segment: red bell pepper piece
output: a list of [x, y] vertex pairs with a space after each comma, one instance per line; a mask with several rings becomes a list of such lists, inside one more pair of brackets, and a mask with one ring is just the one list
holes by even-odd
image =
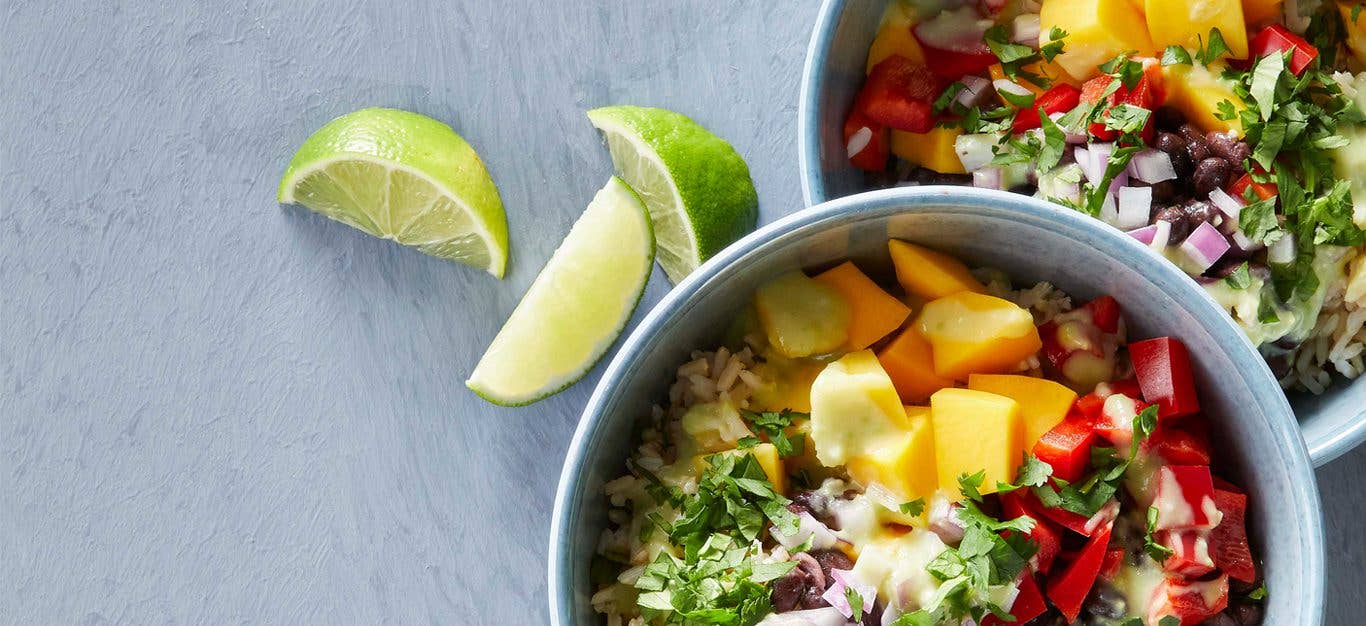
[[1044, 434], [1035, 444], [1032, 451], [1035, 456], [1052, 467], [1054, 476], [1070, 482], [1081, 479], [1090, 463], [1090, 450], [1096, 438], [1093, 421], [1085, 417], [1070, 416], [1056, 426]]
[[1222, 575], [1215, 579], [1207, 581], [1191, 581], [1176, 577], [1169, 577], [1160, 584], [1154, 594], [1147, 618], [1147, 624], [1158, 624], [1163, 616], [1174, 616], [1180, 619], [1179, 626], [1193, 626], [1200, 624], [1224, 611], [1228, 603], [1228, 576]]
[[1155, 540], [1172, 551], [1162, 564], [1164, 570], [1183, 577], [1192, 578], [1202, 577], [1214, 570], [1215, 565], [1209, 553], [1210, 537], [1208, 531], [1185, 530], [1183, 531], [1160, 531], [1156, 533]]
[[1130, 447], [1133, 437], [1133, 425], [1135, 417], [1148, 406], [1134, 396], [1118, 393], [1111, 393], [1105, 397], [1100, 416], [1095, 423], [1095, 429], [1098, 435], [1118, 449], [1126, 450]]
[[980, 626], [996, 626], [1006, 624], [1024, 624], [1043, 614], [1047, 609], [1047, 605], [1037, 583], [1032, 575], [1027, 572], [1019, 580], [1019, 592], [1009, 610], [1010, 615], [1014, 618], [1010, 623], [991, 615], [985, 616]]
[[1106, 384], [1103, 391], [1099, 386], [1095, 393], [1103, 398], [1115, 394], [1122, 394], [1132, 398], [1142, 398], [1141, 389], [1136, 378], [1128, 378], [1107, 383]]
[[[1120, 85], [1116, 91], [1106, 96], [1107, 103], [1104, 108], [1107, 113], [1114, 105], [1127, 104], [1152, 111], [1156, 109], [1160, 100], [1147, 71], [1131, 89]], [[1089, 80], [1083, 84], [1080, 102], [1097, 103], [1108, 89], [1114, 78], [1106, 74]], [[1102, 122], [1092, 122], [1089, 127], [1089, 133], [1097, 139], [1104, 141], [1112, 141], [1118, 137], [1118, 132], [1109, 128]], [[1151, 116], [1140, 133], [1145, 142], [1151, 144], [1154, 134], [1154, 124]]]
[[1155, 530], [1213, 529], [1219, 524], [1221, 516], [1214, 499], [1215, 492], [1209, 467], [1190, 465], [1171, 465], [1158, 468], [1156, 479], [1156, 491], [1154, 503], [1158, 510]]
[[1126, 551], [1123, 547], [1118, 547], [1107, 550], [1099, 574], [1099, 578], [1106, 581], [1113, 580], [1123, 565], [1124, 558]]
[[1046, 574], [1050, 569], [1061, 549], [1060, 533], [1049, 520], [1035, 509], [1033, 500], [1020, 491], [1004, 494], [1001, 498], [1003, 513], [1009, 518], [1030, 517], [1036, 523], [1027, 536], [1039, 547], [1035, 556], [1036, 571]]
[[927, 133], [934, 127], [935, 119], [932, 109], [933, 103], [943, 89], [942, 81], [925, 67], [900, 56], [892, 55], [874, 67], [857, 96], [854, 109], [868, 120], [894, 129], [916, 133]]
[[1157, 455], [1167, 463], [1175, 465], [1209, 465], [1211, 461], [1211, 453], [1207, 436], [1202, 432], [1189, 430], [1171, 425], [1161, 425], [1143, 442], [1143, 449]]
[[1271, 54], [1280, 54], [1286, 51], [1293, 51], [1289, 60], [1289, 68], [1295, 76], [1300, 76], [1313, 62], [1319, 55], [1318, 49], [1301, 37], [1279, 24], [1264, 27], [1249, 43], [1250, 58], [1258, 59]]
[[926, 64], [935, 75], [950, 82], [956, 81], [968, 75], [978, 75], [986, 73], [990, 66], [998, 62], [997, 57], [983, 42], [979, 48], [968, 51], [951, 50], [937, 47], [923, 40], [916, 34], [917, 39], [923, 52]]
[[868, 171], [879, 172], [885, 171], [889, 154], [889, 132], [886, 127], [870, 120], [857, 111], [852, 111], [846, 121], [844, 127], [844, 144], [848, 146], [853, 136], [866, 128], [871, 134], [867, 143], [861, 150], [849, 157], [851, 164], [860, 169]]
[[1054, 86], [1036, 98], [1034, 103], [1031, 107], [1018, 110], [1012, 126], [1014, 133], [1021, 133], [1041, 126], [1041, 120], [1037, 109], [1042, 108], [1045, 114], [1066, 113], [1079, 105], [1081, 92], [1074, 86], [1063, 83]]
[[1246, 200], [1245, 193], [1249, 186], [1259, 199], [1265, 200], [1277, 196], [1279, 192], [1277, 184], [1271, 183], [1258, 183], [1253, 180], [1250, 174], [1245, 174], [1236, 181], [1230, 187], [1228, 191], [1229, 195], [1239, 199]]
[[1171, 337], [1162, 337], [1131, 343], [1128, 348], [1144, 401], [1159, 405], [1159, 418], [1165, 420], [1191, 415], [1199, 411], [1199, 405], [1192, 376], [1189, 355], [1183, 343]]
[[1047, 597], [1067, 619], [1069, 623], [1076, 621], [1083, 603], [1094, 585], [1106, 556], [1113, 526], [1112, 522], [1106, 524], [1096, 532], [1067, 568], [1051, 577], [1047, 586]]
[[1248, 542], [1245, 526], [1246, 495], [1216, 488], [1213, 498], [1216, 507], [1224, 517], [1211, 533], [1209, 549], [1213, 564], [1232, 578], [1247, 583], [1255, 582], [1257, 576], [1256, 569]]
[[1121, 314], [1120, 304], [1111, 296], [1105, 294], [1088, 302], [1081, 307], [1090, 313], [1095, 324], [1103, 333], [1114, 334], [1118, 332]]

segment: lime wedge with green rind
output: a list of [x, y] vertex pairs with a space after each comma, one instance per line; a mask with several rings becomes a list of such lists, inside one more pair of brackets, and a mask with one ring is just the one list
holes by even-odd
[[560, 391], [583, 377], [612, 345], [630, 319], [651, 273], [656, 249], [649, 214], [641, 198], [622, 180], [614, 176], [595, 196], [516, 307], [467, 380], [465, 385], [483, 398], [498, 405], [516, 406], [529, 404]]
[[592, 124], [603, 132], [617, 172], [644, 199], [653, 221], [660, 265], [672, 282], [677, 283], [707, 259], [726, 246], [754, 229], [758, 215], [758, 200], [747, 165], [732, 146], [684, 115], [663, 109], [632, 106], [610, 106], [591, 110], [587, 114]]
[[311, 135], [294, 155], [281, 181], [277, 199], [283, 204], [299, 204], [370, 234], [416, 248], [424, 253], [478, 267], [501, 279], [506, 268], [508, 244], [506, 219], [498, 192], [481, 159], [471, 146], [447, 125], [414, 112], [370, 107], [336, 118]]

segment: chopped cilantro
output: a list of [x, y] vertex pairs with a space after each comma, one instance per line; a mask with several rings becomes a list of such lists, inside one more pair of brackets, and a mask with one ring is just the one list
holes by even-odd
[[661, 621], [666, 624], [754, 624], [772, 611], [769, 588], [763, 584], [787, 574], [796, 562], [764, 563], [754, 561], [755, 547], [738, 543], [729, 535], [717, 534], [710, 536], [694, 555], [681, 559], [665, 551], [646, 567], [634, 586], [639, 592], [637, 602], [643, 616], [652, 623]]
[[1087, 185], [1083, 208], [1085, 212], [1093, 216], [1098, 216], [1105, 198], [1114, 179], [1128, 164], [1130, 160], [1141, 148], [1137, 145], [1130, 145], [1116, 148], [1107, 161], [1107, 165], [1101, 180], [1096, 183]]
[[1215, 117], [1220, 120], [1231, 121], [1238, 118], [1238, 114], [1232, 102], [1226, 99], [1217, 103], [1216, 108]]
[[850, 606], [852, 613], [854, 622], [862, 624], [864, 616], [863, 597], [857, 590], [851, 587], [846, 587], [845, 592], [845, 597]]
[[1258, 60], [1253, 71], [1249, 92], [1258, 109], [1262, 121], [1270, 121], [1276, 102], [1275, 96], [1277, 85], [1285, 68], [1285, 60], [1283, 54], [1269, 54]]
[[947, 87], [940, 95], [933, 104], [933, 111], [936, 113], [941, 113], [946, 110], [949, 110], [955, 99], [962, 91], [966, 89], [966, 85], [961, 82], [955, 82]]
[[982, 496], [980, 493], [980, 488], [985, 479], [985, 470], [981, 470], [974, 474], [970, 475], [964, 473], [957, 478], [961, 493], [966, 497], [976, 501], [982, 501]]
[[1246, 204], [1239, 213], [1239, 226], [1252, 241], [1268, 245], [1275, 242], [1281, 235], [1279, 224], [1275, 210], [1275, 197]]
[[1037, 171], [1044, 172], [1051, 170], [1060, 162], [1066, 147], [1066, 134], [1059, 126], [1043, 109], [1039, 107], [1038, 111], [1040, 118], [1043, 135], [1042, 147], [1039, 151], [1036, 166]]
[[1212, 28], [1209, 33], [1207, 40], [1201, 40], [1201, 44], [1196, 54], [1196, 58], [1204, 65], [1208, 65], [1230, 51], [1224, 39], [1221, 31], [1217, 28]]
[[[799, 434], [789, 437], [785, 431], [797, 421], [809, 419], [809, 414], [790, 411], [775, 412], [771, 411], [761, 412], [752, 412], [746, 411], [741, 414], [754, 429], [765, 436], [776, 448], [781, 459], [803, 454], [805, 450], [805, 435]], [[757, 439], [754, 443], [738, 446], [744, 449], [758, 444]]]
[[1231, 288], [1238, 290], [1242, 290], [1248, 288], [1251, 284], [1251, 276], [1248, 262], [1244, 262], [1225, 278], [1225, 283]]
[[1258, 587], [1247, 593], [1245, 597], [1250, 600], [1259, 601], [1264, 600], [1267, 596], [1267, 589], [1264, 580]]
[[918, 499], [903, 503], [899, 507], [899, 511], [904, 514], [913, 517], [921, 515], [925, 506], [924, 498], [916, 498]]
[[[1003, 25], [997, 25], [984, 32], [983, 40], [1000, 62], [1002, 73], [1009, 79], [1017, 82], [1022, 81], [1030, 83], [1041, 88], [1048, 88], [1052, 82], [1051, 77], [1037, 73], [1039, 61], [1050, 61], [1063, 51], [1064, 44], [1062, 40], [1068, 33], [1055, 27], [1049, 33], [1050, 41], [1038, 49], [1011, 41], [1008, 29]], [[1016, 105], [1022, 107], [1029, 105]]]
[[1123, 133], [1135, 133], [1141, 131], [1152, 114], [1150, 110], [1130, 104], [1120, 104], [1110, 108], [1104, 115], [1103, 122], [1107, 128]]
[[1144, 548], [1148, 555], [1155, 561], [1160, 564], [1164, 563], [1173, 553], [1172, 549], [1159, 543], [1154, 540], [1154, 536], [1159, 510], [1154, 506], [1150, 506], [1147, 511], [1146, 516], [1146, 526], [1144, 542]]
[[738, 440], [736, 445], [737, 449], [746, 449], [751, 448], [761, 443], [761, 440], [753, 436], [745, 436]]
[[1161, 59], [1161, 66], [1184, 65], [1192, 65], [1192, 59], [1189, 52], [1184, 47], [1176, 45], [1171, 45], [1166, 48]]

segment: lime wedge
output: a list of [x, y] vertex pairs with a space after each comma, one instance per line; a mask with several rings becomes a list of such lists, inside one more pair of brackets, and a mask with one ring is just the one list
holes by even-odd
[[603, 132], [616, 170], [644, 200], [653, 221], [659, 262], [670, 280], [676, 283], [725, 246], [753, 230], [757, 219], [757, 196], [746, 164], [732, 146], [684, 115], [662, 109], [631, 106], [611, 106], [591, 110], [587, 114], [592, 124]]
[[375, 236], [410, 246], [428, 254], [480, 268], [501, 279], [505, 271], [508, 245], [506, 219], [498, 192], [481, 159], [466, 141], [445, 124], [419, 114], [391, 109], [372, 108], [359, 110], [332, 120], [309, 137], [294, 155], [280, 183], [277, 200], [284, 204], [298, 204]]
[[525, 405], [556, 393], [580, 379], [610, 347], [625, 326], [637, 304], [651, 272], [655, 249], [649, 215], [640, 197], [619, 178], [614, 177], [596, 195], [531, 286], [482, 357], [465, 385], [489, 402], [510, 406]]

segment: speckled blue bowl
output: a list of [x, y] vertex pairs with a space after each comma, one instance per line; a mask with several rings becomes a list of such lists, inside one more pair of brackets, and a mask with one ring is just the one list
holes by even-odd
[[[849, 165], [843, 138], [843, 124], [855, 95], [863, 81], [867, 51], [875, 34], [887, 0], [824, 0], [808, 51], [801, 90], [798, 129], [798, 146], [804, 198], [809, 206], [870, 189], [862, 172]], [[1325, 394], [1291, 393], [1289, 399], [1298, 418], [1315, 467], [1331, 461], [1366, 440], [1366, 378], [1352, 383], [1340, 382]]]
[[1321, 625], [1324, 588], [1323, 528], [1318, 495], [1307, 452], [1287, 401], [1255, 350], [1192, 280], [1130, 238], [1083, 215], [1026, 197], [947, 186], [876, 191], [831, 201], [787, 217], [731, 245], [676, 286], [627, 338], [604, 374], [586, 408], [567, 455], [556, 498], [548, 550], [551, 623], [567, 626], [597, 624], [590, 605], [589, 564], [605, 521], [604, 483], [622, 473], [637, 424], [665, 394], [674, 372], [692, 350], [716, 345], [724, 328], [758, 284], [785, 271], [851, 257], [873, 272], [887, 272], [886, 240], [899, 237], [951, 252], [973, 264], [1007, 269], [1019, 281], [1049, 280], [1081, 299], [1109, 293], [1120, 301], [1134, 337], [1172, 335], [1184, 340], [1194, 358], [1203, 407], [1214, 419], [1222, 468], [1252, 493], [1249, 512], [1255, 552], [1263, 557], [1270, 591], [1266, 624]]

